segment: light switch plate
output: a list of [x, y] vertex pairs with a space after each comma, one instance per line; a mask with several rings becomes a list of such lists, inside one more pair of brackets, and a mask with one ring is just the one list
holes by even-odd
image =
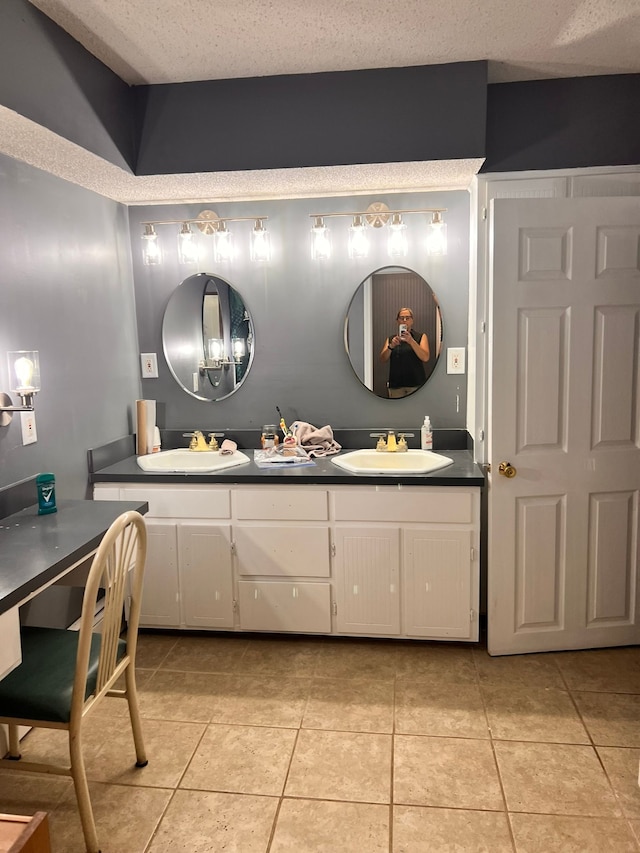
[[22, 443], [24, 446], [37, 442], [37, 437], [35, 416], [35, 412], [21, 412]]
[[142, 378], [158, 378], [158, 370], [157, 357], [156, 353], [141, 353], [141, 362]]
[[447, 348], [447, 374], [465, 374], [465, 347], [459, 347], [457, 348]]

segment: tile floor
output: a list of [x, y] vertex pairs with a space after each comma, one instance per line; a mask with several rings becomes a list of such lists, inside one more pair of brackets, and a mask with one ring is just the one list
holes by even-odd
[[[138, 681], [150, 765], [136, 770], [125, 702], [108, 699], [89, 722], [85, 748], [93, 801], [103, 853], [433, 853], [440, 851], [509, 853], [620, 853], [640, 850], [640, 647], [493, 658], [478, 646], [352, 639], [231, 635], [141, 634]], [[1, 772], [0, 811], [18, 813], [49, 811], [55, 853], [80, 853], [84, 850], [71, 782], [65, 778]], [[40, 729], [23, 740], [25, 757], [66, 753], [65, 735]]]

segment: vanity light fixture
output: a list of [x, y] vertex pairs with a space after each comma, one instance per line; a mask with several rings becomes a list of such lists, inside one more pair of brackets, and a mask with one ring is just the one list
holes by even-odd
[[374, 202], [364, 211], [314, 213], [309, 215], [314, 221], [312, 228], [312, 259], [317, 260], [327, 260], [330, 256], [328, 232], [323, 220], [328, 217], [349, 217], [353, 220], [349, 230], [349, 257], [354, 258], [366, 257], [368, 246], [367, 226], [378, 229], [388, 225], [389, 233], [387, 246], [389, 255], [393, 257], [406, 256], [408, 248], [406, 226], [403, 220], [406, 215], [432, 213], [432, 220], [428, 227], [430, 231], [427, 242], [427, 254], [446, 254], [446, 225], [441, 217], [447, 208], [429, 208], [392, 210], [384, 202]]
[[311, 243], [311, 254], [313, 260], [328, 260], [331, 255], [331, 243], [329, 229], [325, 226], [323, 216], [315, 216], [313, 225], [311, 231], [312, 242]]
[[270, 260], [270, 248], [269, 235], [265, 225], [267, 216], [233, 217], [220, 218], [214, 211], [204, 210], [195, 218], [176, 220], [161, 220], [142, 222], [143, 258], [145, 265], [156, 265], [162, 263], [163, 255], [156, 230], [157, 226], [178, 225], [178, 256], [180, 263], [197, 265], [200, 259], [201, 246], [197, 233], [192, 229], [193, 224], [203, 234], [214, 237], [214, 255], [216, 262], [227, 262], [235, 257], [232, 235], [228, 228], [228, 223], [252, 221], [254, 226], [251, 236], [251, 247], [250, 256], [252, 260], [262, 262]]
[[427, 247], [427, 251], [429, 255], [445, 255], [447, 251], [447, 225], [442, 221], [441, 211], [434, 211], [431, 224], [428, 226]]
[[10, 396], [5, 393], [0, 393], [0, 426], [9, 426], [14, 412], [26, 412], [34, 410], [33, 397], [40, 389], [39, 351], [14, 351], [7, 353], [9, 376], [10, 391], [18, 395], [22, 401], [22, 406], [14, 406]]

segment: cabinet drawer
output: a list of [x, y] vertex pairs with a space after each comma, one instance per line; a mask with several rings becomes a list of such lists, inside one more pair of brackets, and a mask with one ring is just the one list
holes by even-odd
[[248, 520], [252, 519], [293, 521], [298, 520], [328, 520], [328, 503], [327, 492], [323, 490], [315, 491], [307, 487], [300, 489], [251, 489], [234, 491], [235, 512], [238, 519]]
[[121, 489], [120, 496], [121, 500], [146, 500], [149, 505], [149, 517], [166, 518], [211, 518], [226, 519], [230, 518], [230, 493], [228, 489], [215, 489], [206, 487], [196, 488], [173, 488], [159, 487], [151, 485], [150, 487], [125, 488]]
[[19, 609], [17, 606], [0, 615], [0, 679], [6, 675], [21, 663], [21, 647], [19, 613]]
[[251, 581], [239, 581], [239, 605], [241, 626], [243, 630], [258, 630], [327, 633], [331, 632], [330, 597], [330, 583]]
[[443, 487], [425, 490], [410, 487], [401, 491], [396, 487], [379, 487], [374, 490], [347, 489], [333, 493], [335, 515], [336, 521], [368, 521], [393, 522], [452, 523], [471, 524], [474, 519], [474, 494], [470, 490]]
[[234, 534], [239, 571], [243, 575], [253, 575], [319, 577], [330, 577], [329, 548], [329, 531], [327, 527], [298, 526], [277, 524], [268, 526], [235, 527]]

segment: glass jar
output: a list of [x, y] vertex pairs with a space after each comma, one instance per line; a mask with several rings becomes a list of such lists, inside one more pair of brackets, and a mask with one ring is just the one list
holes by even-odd
[[262, 426], [261, 444], [263, 449], [273, 448], [279, 445], [279, 438], [276, 424], [271, 424]]

